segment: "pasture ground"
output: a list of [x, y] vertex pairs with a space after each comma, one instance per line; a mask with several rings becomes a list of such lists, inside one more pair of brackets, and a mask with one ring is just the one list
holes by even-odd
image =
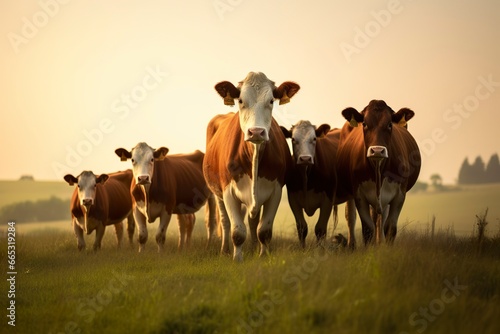
[[[500, 329], [500, 237], [489, 238], [479, 252], [477, 241], [469, 237], [457, 237], [451, 232], [440, 231], [432, 239], [429, 234], [403, 230], [393, 246], [367, 247], [361, 246], [354, 252], [336, 249], [331, 243], [324, 250], [313, 246], [305, 250], [298, 249], [296, 240], [277, 236], [273, 239], [271, 255], [259, 259], [246, 244], [245, 263], [236, 264], [228, 257], [218, 255], [218, 242], [207, 250], [203, 236], [195, 237], [191, 249], [181, 252], [176, 251], [176, 236], [169, 235], [165, 252], [158, 254], [151, 234], [145, 252], [140, 254], [127, 244], [117, 250], [112, 230], [108, 228], [101, 252], [77, 251], [75, 238], [67, 231], [58, 228], [16, 235], [16, 333], [223, 333], [423, 333], [498, 333]], [[1, 249], [2, 271], [6, 272], [6, 248], [3, 240]], [[0, 291], [8, 291], [7, 283], [3, 280]], [[2, 297], [2, 309], [6, 312], [6, 298]], [[4, 317], [1, 326], [6, 329], [8, 319]], [[88, 246], [94, 240], [92, 234], [87, 240]]]
[[[0, 333], [313, 333], [500, 333], [500, 214], [498, 204], [500, 185], [465, 188], [457, 192], [409, 195], [399, 223], [400, 231], [394, 245], [362, 246], [358, 219], [358, 249], [353, 252], [339, 249], [329, 241], [324, 249], [315, 247], [312, 233], [308, 237], [306, 250], [299, 249], [292, 216], [287, 203], [282, 203], [276, 219], [271, 254], [260, 259], [251, 251], [249, 239], [245, 244], [245, 260], [242, 264], [233, 263], [229, 257], [219, 255], [219, 240], [206, 250], [202, 212], [198, 213], [192, 248], [181, 252], [176, 251], [178, 233], [175, 218], [168, 228], [166, 250], [158, 255], [154, 241], [156, 224], [151, 224], [146, 251], [138, 255], [136, 240], [131, 248], [125, 240], [122, 248], [117, 250], [112, 228], [107, 228], [102, 251], [90, 251], [95, 235], [86, 236], [87, 251], [78, 252], [69, 221], [16, 224], [16, 328], [7, 325], [8, 282], [5, 278], [0, 285], [0, 307], [4, 312]], [[487, 236], [480, 249], [472, 234], [476, 215], [483, 212], [489, 206]], [[0, 224], [0, 270], [7, 274], [7, 259], [6, 224]], [[336, 232], [346, 233], [345, 220], [340, 207], [340, 219]], [[430, 220], [436, 214], [436, 234], [430, 235]], [[315, 217], [311, 217], [309, 226], [312, 231]]]

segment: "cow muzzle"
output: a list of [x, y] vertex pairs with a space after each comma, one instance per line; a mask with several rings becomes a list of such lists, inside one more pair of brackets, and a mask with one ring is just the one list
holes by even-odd
[[137, 181], [136, 183], [140, 185], [146, 185], [151, 183], [151, 181], [149, 175], [140, 175], [138, 176], [137, 177]]
[[247, 131], [245, 135], [245, 141], [247, 141], [258, 144], [269, 140], [268, 132], [265, 128], [261, 127], [252, 127], [247, 130]]
[[387, 159], [388, 157], [388, 152], [386, 147], [384, 146], [370, 146], [367, 151], [367, 158], [376, 160]]
[[93, 203], [93, 199], [91, 198], [84, 198], [83, 200], [82, 198], [81, 204], [85, 207], [87, 211], [89, 210]]
[[314, 164], [314, 160], [312, 156], [310, 155], [302, 155], [298, 157], [297, 162], [298, 165], [312, 165]]

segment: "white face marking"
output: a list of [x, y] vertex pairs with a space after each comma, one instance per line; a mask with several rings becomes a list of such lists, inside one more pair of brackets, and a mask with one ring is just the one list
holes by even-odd
[[78, 196], [81, 206], [89, 207], [95, 203], [96, 185], [96, 177], [93, 173], [88, 171], [84, 171], [78, 178], [78, 183], [77, 187], [78, 191]]
[[307, 122], [302, 122], [292, 128], [292, 143], [293, 153], [295, 160], [296, 164], [314, 164], [315, 159], [316, 137], [316, 132], [314, 126]]
[[239, 107], [240, 126], [245, 136], [245, 140], [255, 142], [269, 141], [269, 133], [271, 125], [272, 115], [272, 111], [274, 104], [274, 99], [273, 95], [274, 83], [267, 78], [263, 73], [250, 73], [242, 83], [240, 90], [240, 96], [238, 101]]
[[133, 174], [137, 184], [150, 184], [153, 177], [154, 167], [154, 150], [145, 143], [140, 143], [132, 149], [131, 153], [132, 157], [131, 156]]

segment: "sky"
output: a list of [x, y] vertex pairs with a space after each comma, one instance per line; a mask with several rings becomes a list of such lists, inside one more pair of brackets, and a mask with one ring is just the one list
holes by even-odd
[[500, 152], [500, 141], [497, 130], [500, 118], [500, 2], [495, 0], [393, 0], [359, 1], [337, 0], [300, 1], [270, 0], [201, 0], [174, 1], [166, 0], [64, 0], [4, 1], [0, 1], [0, 106], [2, 117], [0, 124], [1, 164], [0, 179], [17, 179], [25, 173], [39, 180], [61, 180], [67, 172], [76, 175], [85, 170], [104, 173], [130, 168], [130, 162], [121, 162], [113, 151], [120, 147], [130, 149], [142, 140], [153, 147], [167, 146], [172, 154], [205, 149], [206, 125], [214, 115], [235, 110], [225, 105], [214, 89], [215, 83], [226, 80], [236, 84], [251, 71], [262, 71], [278, 85], [285, 81], [296, 81], [302, 88], [289, 104], [275, 107], [273, 114], [280, 124], [288, 127], [303, 118], [317, 125], [327, 123], [336, 128], [345, 124], [340, 112], [348, 106], [361, 110], [373, 99], [382, 99], [396, 111], [405, 106], [414, 110], [415, 116], [408, 124], [422, 151], [421, 181], [428, 182], [431, 174], [439, 173], [445, 183], [455, 183], [461, 163], [467, 157], [471, 162], [480, 155], [486, 164], [492, 154]]

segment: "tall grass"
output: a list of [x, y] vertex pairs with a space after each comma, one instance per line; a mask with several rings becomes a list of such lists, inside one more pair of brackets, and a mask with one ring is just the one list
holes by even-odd
[[[430, 333], [497, 333], [500, 329], [498, 300], [500, 292], [500, 240], [488, 239], [480, 254], [476, 251], [477, 239], [455, 237], [453, 230], [438, 230], [432, 240], [428, 234], [403, 229], [393, 246], [361, 247], [352, 252], [328, 245], [324, 250], [313, 246], [305, 250], [299, 249], [297, 240], [280, 237], [273, 238], [271, 256], [261, 259], [247, 247], [243, 264], [236, 264], [228, 257], [218, 256], [218, 244], [205, 250], [203, 238], [196, 238], [188, 252], [177, 252], [175, 238], [170, 236], [164, 253], [158, 254], [152, 240], [148, 241], [146, 252], [139, 254], [128, 247], [117, 249], [112, 233], [107, 233], [101, 251], [77, 252], [74, 238], [70, 233], [53, 231], [39, 232], [19, 236], [17, 243], [17, 311], [16, 332], [21, 333], [324, 333], [393, 333], [426, 331]], [[450, 286], [459, 285], [458, 295], [449, 290]], [[4, 260], [6, 250], [3, 246], [0, 255]]]

